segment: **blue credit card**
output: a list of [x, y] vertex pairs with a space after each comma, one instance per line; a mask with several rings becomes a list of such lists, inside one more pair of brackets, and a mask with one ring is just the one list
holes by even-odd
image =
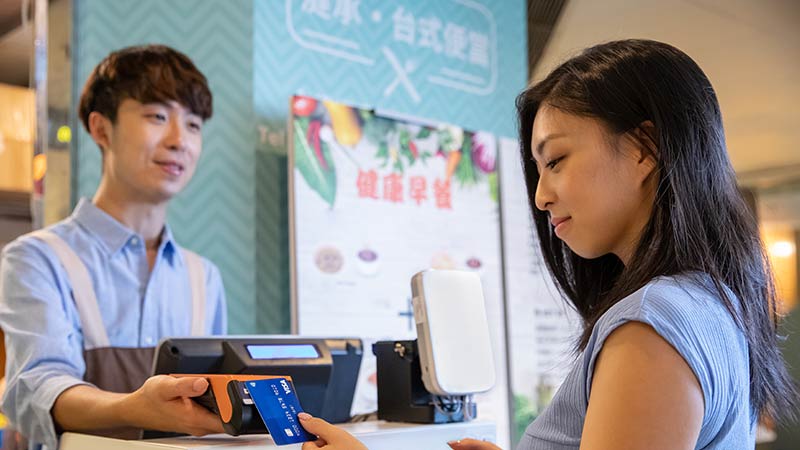
[[253, 401], [266, 426], [277, 445], [283, 445], [317, 440], [316, 436], [306, 431], [301, 425], [297, 416], [302, 410], [291, 382], [284, 378], [276, 378], [245, 382], [246, 386]]

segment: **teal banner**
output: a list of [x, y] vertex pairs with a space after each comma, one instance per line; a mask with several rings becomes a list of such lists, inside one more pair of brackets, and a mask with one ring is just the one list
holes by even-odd
[[255, 104], [257, 113], [267, 118], [285, 114], [288, 97], [296, 93], [396, 112], [434, 121], [451, 123], [465, 128], [485, 130], [500, 135], [515, 135], [514, 98], [525, 84], [526, 66], [525, 2], [521, 0], [504, 1], [448, 0], [425, 1], [417, 0], [284, 0], [281, 8], [276, 8], [276, 2], [255, 2]]

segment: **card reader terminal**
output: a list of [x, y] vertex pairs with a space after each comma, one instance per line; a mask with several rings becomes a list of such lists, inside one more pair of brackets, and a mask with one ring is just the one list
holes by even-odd
[[291, 377], [304, 410], [331, 423], [348, 422], [363, 351], [361, 339], [355, 338], [316, 338], [300, 336], [272, 336], [225, 336], [189, 338], [168, 338], [160, 341], [154, 361], [153, 374], [235, 374], [281, 376]]

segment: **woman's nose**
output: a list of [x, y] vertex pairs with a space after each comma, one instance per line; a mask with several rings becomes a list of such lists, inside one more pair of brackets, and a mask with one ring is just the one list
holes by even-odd
[[537, 185], [535, 197], [535, 206], [542, 211], [547, 210], [554, 200], [553, 192], [546, 179], [547, 178], [540, 175]]

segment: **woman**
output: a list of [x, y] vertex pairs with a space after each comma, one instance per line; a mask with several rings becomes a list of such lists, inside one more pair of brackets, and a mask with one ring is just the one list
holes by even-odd
[[[753, 215], [737, 190], [735, 175], [727, 155], [718, 101], [708, 78], [686, 54], [664, 43], [642, 40], [625, 40], [594, 46], [558, 67], [542, 81], [526, 89], [517, 99], [524, 170], [531, 207], [545, 261], [557, 286], [583, 319], [579, 359], [548, 407], [527, 429], [518, 449], [753, 449], [756, 422], [762, 413], [774, 418], [791, 415], [797, 397], [776, 344], [776, 299], [772, 278]], [[302, 448], [361, 449], [351, 436], [306, 416], [305, 427], [322, 438]], [[497, 449], [493, 444], [466, 439], [449, 444], [455, 449]]]

